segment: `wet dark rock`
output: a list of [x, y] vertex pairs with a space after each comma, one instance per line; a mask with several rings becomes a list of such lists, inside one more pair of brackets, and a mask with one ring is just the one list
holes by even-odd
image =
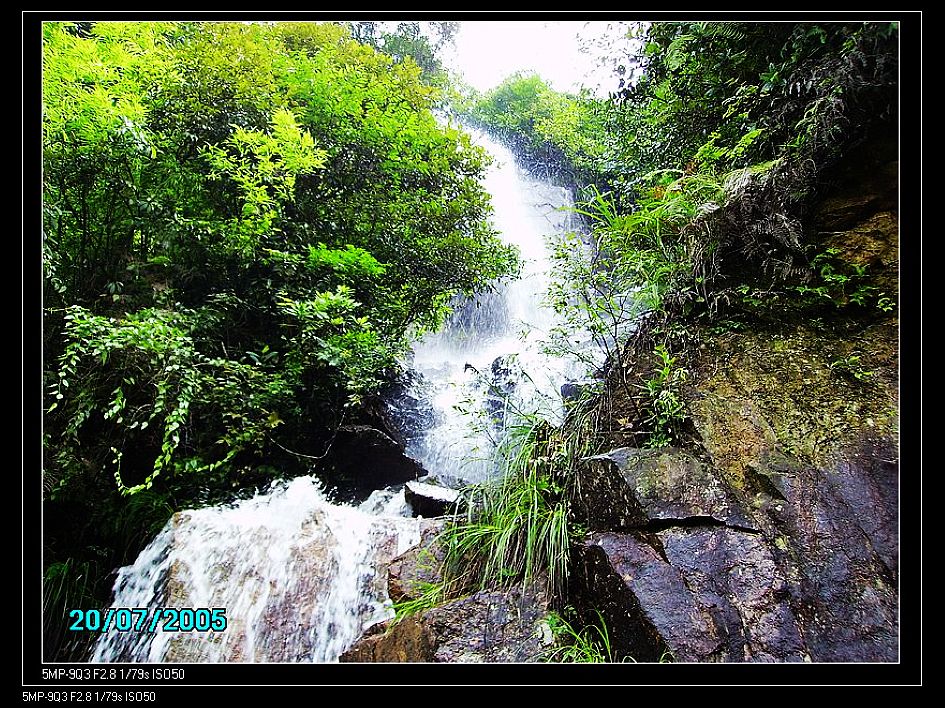
[[829, 192], [819, 205], [813, 219], [815, 225], [822, 230], [834, 232], [849, 228], [869, 219], [872, 215], [886, 211], [895, 211], [898, 207], [897, 187], [899, 179], [898, 149], [895, 135], [884, 140], [880, 139], [867, 141], [853, 150], [825, 176], [825, 181], [830, 184]]
[[[873, 441], [842, 451], [819, 467], [765, 446], [767, 419], [757, 410], [756, 438], [742, 439], [739, 476], [724, 477], [707, 464], [678, 449], [644, 450], [625, 448], [588, 459], [578, 505], [590, 527], [604, 531], [592, 534], [579, 549], [571, 593], [593, 621], [592, 609], [600, 610], [612, 631], [617, 654], [653, 662], [668, 652], [679, 661], [897, 661], [898, 554], [895, 450]], [[744, 402], [727, 409], [716, 399], [714, 411], [728, 410], [729, 419], [719, 428], [746, 433], [734, 420], [746, 421]], [[721, 465], [736, 460], [725, 456], [730, 438], [718, 450], [709, 436], [708, 448]]]
[[408, 617], [384, 631], [361, 639], [340, 657], [341, 662], [434, 662], [438, 663], [523, 662], [536, 661], [547, 648], [547, 633], [542, 631], [541, 625], [548, 612], [548, 598], [534, 585], [523, 591], [520, 586], [508, 591], [482, 591]]
[[339, 428], [326, 460], [328, 471], [328, 483], [335, 488], [339, 497], [344, 500], [363, 501], [376, 489], [403, 483], [409, 480], [415, 480], [425, 475], [426, 471], [421, 464], [407, 456], [402, 445], [381, 430], [367, 425], [346, 425]]
[[785, 480], [786, 498], [770, 515], [773, 539], [784, 549], [782, 564], [795, 579], [792, 596], [812, 658], [819, 661], [897, 661], [898, 565], [896, 515], [896, 500], [888, 497], [896, 487], [897, 465], [882, 462], [876, 451], [858, 463], [843, 458], [827, 469], [808, 468]]
[[561, 385], [559, 390], [561, 397], [565, 400], [577, 400], [581, 395], [582, 389], [579, 384], [572, 382], [568, 382]]
[[762, 538], [757, 535], [723, 527], [670, 528], [651, 536], [605, 532], [592, 535], [579, 549], [575, 583], [594, 594], [594, 604], [613, 631], [614, 650], [620, 656], [630, 656], [639, 661], [657, 661], [668, 652], [676, 661], [695, 662], [722, 661], [803, 661], [806, 657], [805, 646], [790, 606], [784, 602], [787, 584]]
[[441, 582], [442, 578], [440, 571], [446, 551], [436, 540], [444, 525], [442, 520], [430, 520], [422, 530], [420, 542], [392, 560], [388, 567], [388, 594], [391, 600], [396, 603], [417, 598], [421, 595], [425, 586]]
[[658, 660], [666, 650], [680, 661], [752, 661], [893, 662], [898, 660], [898, 486], [897, 397], [882, 368], [895, 366], [893, 329], [881, 324], [868, 326], [858, 344], [870, 352], [877, 373], [870, 385], [854, 385], [831, 374], [829, 361], [848, 333], [786, 327], [779, 333], [744, 331], [710, 340], [693, 361], [685, 397], [691, 424], [701, 446], [699, 456], [674, 448], [658, 450], [618, 449], [588, 460], [576, 504], [589, 527], [598, 531], [578, 550], [572, 592], [591, 622], [596, 607], [611, 627], [616, 652], [642, 660]]
[[693, 523], [727, 525], [753, 529], [754, 523], [712, 468], [685, 451], [677, 448], [650, 449], [618, 448], [605, 454], [587, 458], [576, 506], [591, 529], [614, 530], [632, 528], [657, 528], [665, 521], [675, 525]]
[[428, 518], [442, 516], [453, 512], [461, 496], [456, 490], [441, 486], [414, 481], [408, 481], [405, 486], [405, 498], [412, 508], [415, 516], [420, 516]]

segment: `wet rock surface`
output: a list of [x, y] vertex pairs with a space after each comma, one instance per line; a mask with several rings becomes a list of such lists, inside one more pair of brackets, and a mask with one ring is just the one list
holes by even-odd
[[440, 663], [525, 662], [536, 661], [547, 647], [546, 635], [540, 627], [548, 609], [548, 601], [544, 594], [533, 586], [524, 590], [517, 588], [507, 591], [483, 591], [416, 614], [360, 640], [340, 657], [341, 662], [431, 662]]
[[407, 455], [402, 444], [380, 429], [367, 425], [346, 425], [339, 428], [326, 459], [329, 480], [341, 500], [359, 502], [365, 500], [374, 490], [418, 479], [427, 473], [422, 465]]
[[795, 617], [812, 661], [896, 661], [898, 657], [898, 474], [897, 395], [884, 381], [895, 376], [883, 370], [887, 341], [883, 336], [861, 344], [877, 364], [875, 383], [848, 382], [830, 371], [829, 362], [840, 338], [800, 328], [773, 338], [747, 334], [716, 346], [728, 352], [735, 376], [705, 375], [691, 394], [692, 421], [712, 464], [750, 513], [787, 582], [785, 603]]
[[732, 526], [752, 527], [753, 523], [712, 469], [688, 453], [677, 448], [650, 449], [618, 448], [602, 455], [587, 458], [577, 503], [585, 521], [594, 529], [657, 528], [663, 521], [676, 525], [686, 523], [726, 524]]
[[[898, 662], [899, 507], [898, 320], [895, 310], [855, 305], [839, 293], [833, 302], [809, 316], [766, 315], [763, 308], [749, 314], [731, 331], [686, 323], [695, 345], [685, 362], [688, 380], [678, 393], [688, 415], [686, 449], [635, 450], [615, 436], [614, 450], [586, 460], [576, 506], [590, 532], [576, 551], [570, 592], [589, 623], [598, 609], [610, 628], [616, 655], [654, 662], [669, 653], [678, 661], [775, 662]], [[897, 164], [879, 150], [860, 154], [857, 170], [837, 173], [840, 187], [829, 191], [810, 221], [816, 253], [832, 249], [835, 258], [867, 269], [862, 285], [890, 295], [898, 290]], [[843, 363], [852, 359], [857, 376], [844, 373]]]
[[[742, 505], [735, 501], [739, 490], [705, 486], [700, 497], [667, 492], [662, 504], [656, 499], [681, 470], [699, 469], [697, 462], [673, 450], [641, 454], [623, 449], [590, 461], [619, 491], [608, 506], [603, 500], [610, 489], [602, 484], [590, 490], [590, 525], [599, 528], [617, 520], [615, 530], [592, 532], [577, 550], [572, 592], [587, 609], [600, 609], [613, 634], [616, 653], [642, 661], [657, 661], [668, 652], [678, 661], [897, 661], [896, 465], [882, 462], [883, 450], [863, 450], [858, 456], [842, 457], [827, 470], [774, 459], [750, 472], [766, 479], [741, 491]], [[647, 479], [662, 468], [665, 485], [640, 485], [640, 470], [647, 470]]]
[[501, 430], [504, 425], [506, 409], [509, 398], [513, 394], [521, 379], [524, 372], [513, 356], [500, 356], [493, 360], [488, 372], [479, 372], [484, 379], [481, 383], [485, 388], [487, 394], [484, 403], [486, 409], [492, 418], [497, 430]]
[[437, 543], [437, 538], [444, 526], [443, 520], [430, 520], [422, 529], [420, 543], [393, 559], [388, 566], [388, 593], [391, 600], [396, 603], [419, 597], [422, 593], [424, 586], [440, 582], [442, 578], [439, 571], [446, 551]]

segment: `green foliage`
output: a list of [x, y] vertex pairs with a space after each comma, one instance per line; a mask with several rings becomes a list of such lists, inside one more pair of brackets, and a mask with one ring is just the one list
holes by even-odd
[[684, 368], [676, 366], [677, 358], [670, 355], [665, 345], [661, 344], [655, 347], [654, 351], [659, 361], [654, 370], [654, 376], [646, 381], [643, 387], [647, 395], [650, 411], [647, 419], [651, 427], [651, 434], [646, 447], [657, 448], [669, 445], [678, 435], [678, 426], [685, 418], [684, 405], [679, 396], [681, 385], [688, 379], [688, 371]]
[[740, 163], [742, 157], [765, 131], [761, 128], [755, 128], [743, 134], [732, 147], [728, 148], [718, 145], [717, 141], [722, 137], [719, 132], [713, 131], [706, 142], [695, 152], [694, 162], [704, 169], [711, 171], [723, 166]]
[[632, 212], [622, 212], [612, 194], [602, 194], [594, 188], [592, 198], [576, 206], [575, 211], [587, 219], [590, 227], [589, 235], [571, 234], [555, 246], [553, 253], [554, 268], [549, 300], [565, 323], [552, 333], [553, 346], [560, 350], [575, 350], [571, 343], [575, 332], [585, 332], [597, 352], [576, 352], [599, 366], [601, 352], [605, 363], [614, 363], [642, 313], [663, 311], [667, 295], [695, 284], [700, 260], [713, 245], [695, 237], [690, 228], [697, 216], [716, 210], [724, 197], [723, 185], [718, 179], [702, 174], [683, 175], [674, 179], [668, 171], [650, 176], [651, 186]]
[[[263, 451], [270, 431], [265, 421], [307, 408], [316, 419], [375, 392], [414, 332], [438, 326], [454, 293], [479, 291], [516, 268], [515, 250], [501, 244], [487, 222], [489, 202], [478, 181], [487, 159], [461, 132], [440, 125], [431, 112], [437, 92], [423, 82], [413, 60], [396, 60], [352, 40], [344, 28], [332, 24], [146, 23], [98, 23], [80, 34], [69, 23], [44, 25], [45, 255], [48, 292], [54, 295], [47, 322], [61, 331], [46, 360], [59, 361], [48, 407], [59, 438], [52, 459], [67, 465], [81, 445], [130, 492], [148, 488], [171, 467], [193, 472], [229, 467], [241, 451]], [[147, 474], [125, 452], [131, 443], [155, 454]], [[201, 424], [183, 437], [198, 407]], [[103, 423], [111, 433], [95, 436]]]
[[875, 371], [864, 368], [859, 355], [849, 355], [849, 356], [837, 359], [831, 362], [830, 367], [831, 371], [843, 376], [849, 377], [861, 382], [866, 382], [875, 375]]
[[724, 319], [725, 320], [720, 320], [711, 327], [710, 330], [713, 334], [722, 334], [728, 332], [741, 330], [745, 327], [744, 323], [736, 320]]
[[468, 490], [466, 518], [452, 522], [443, 533], [440, 541], [446, 550], [443, 574], [451, 593], [493, 587], [507, 587], [514, 583], [543, 579], [553, 594], [562, 592], [567, 581], [570, 544], [567, 500], [555, 470], [561, 465], [562, 449], [546, 423], [534, 422], [511, 428], [499, 451], [503, 474], [497, 481], [478, 485]]
[[877, 287], [869, 284], [868, 269], [866, 265], [856, 263], [843, 258], [839, 248], [831, 247], [815, 255], [810, 264], [817, 278], [814, 285], [805, 284], [793, 287], [795, 291], [808, 301], [816, 303], [826, 301], [839, 308], [854, 304], [860, 306], [874, 306], [887, 312], [896, 307], [888, 297], [878, 291]]
[[595, 611], [598, 617], [599, 623], [592, 624], [580, 630], [576, 630], [570, 622], [561, 614], [552, 611], [545, 619], [555, 641], [555, 645], [542, 656], [543, 661], [562, 663], [611, 663], [615, 660], [611, 644], [609, 631], [603, 617], [599, 611]]
[[375, 279], [385, 275], [386, 267], [375, 259], [368, 251], [348, 244], [344, 249], [329, 249], [322, 243], [313, 246], [309, 246], [306, 264], [309, 269], [315, 272], [329, 270], [339, 277], [347, 278], [352, 281], [349, 286], [362, 279]]
[[567, 425], [555, 428], [535, 415], [524, 416], [516, 423], [507, 424], [505, 436], [497, 444], [496, 456], [498, 477], [494, 480], [466, 489], [465, 516], [452, 519], [438, 539], [438, 544], [446, 550], [442, 568], [445, 597], [455, 598], [469, 591], [496, 587], [507, 588], [518, 582], [537, 582], [545, 586], [554, 599], [564, 598], [570, 573], [571, 539], [582, 532], [570, 519], [570, 503], [579, 483], [577, 472], [583, 459], [598, 452], [596, 397], [587, 396], [572, 405]]
[[215, 179], [225, 175], [238, 185], [243, 204], [239, 217], [225, 229], [225, 247], [244, 258], [252, 257], [258, 249], [260, 238], [272, 232], [282, 209], [282, 204], [293, 199], [297, 177], [325, 166], [325, 152], [316, 149], [311, 134], [300, 129], [293, 114], [288, 110], [280, 109], [273, 115], [270, 132], [248, 130], [236, 125], [233, 133], [225, 142], [224, 146], [208, 145], [203, 153], [214, 170], [208, 177]]
[[429, 85], [444, 88], [447, 83], [447, 74], [438, 56], [438, 52], [447, 44], [452, 42], [458, 29], [458, 23], [449, 21], [429, 22], [424, 23], [424, 29], [419, 22], [398, 22], [394, 27], [392, 22], [361, 21], [345, 23], [350, 29], [352, 36], [360, 42], [372, 46], [378, 51], [393, 57], [397, 62], [411, 61], [422, 70], [421, 79]]
[[349, 404], [361, 404], [363, 394], [376, 390], [382, 383], [382, 373], [394, 365], [396, 354], [401, 352], [391, 347], [372, 327], [367, 317], [356, 315], [362, 305], [352, 298], [352, 289], [342, 283], [332, 292], [316, 293], [314, 297], [303, 301], [285, 298], [279, 302], [280, 310], [289, 318], [286, 326], [292, 333], [288, 339], [291, 348], [288, 358], [290, 367], [294, 364], [301, 368], [307, 362], [318, 361], [328, 366], [331, 372], [337, 372], [339, 382], [349, 393]]
[[[265, 413], [288, 403], [291, 390], [282, 378], [230, 360], [206, 357], [196, 350], [192, 331], [194, 314], [145, 309], [123, 318], [99, 317], [76, 305], [63, 315], [65, 347], [55, 383], [50, 386], [49, 414], [64, 404], [59, 414], [64, 421], [61, 440], [54, 456], [65, 472], [50, 493], [51, 499], [68, 488], [77, 456], [107, 449], [112, 454], [99, 462], [110, 471], [123, 495], [150, 489], [159, 475], [168, 470], [183, 472], [210, 472], [224, 465], [245, 449], [262, 445], [271, 427]], [[121, 474], [125, 449], [134, 449], [139, 466], [130, 472], [136, 479], [131, 485]], [[199, 431], [193, 428], [193, 407], [202, 414]], [[139, 465], [143, 454], [150, 458], [150, 469], [145, 475]], [[211, 459], [218, 444], [225, 445], [218, 459]], [[185, 436], [190, 442], [182, 447]]]
[[877, 308], [884, 312], [893, 312], [897, 307], [895, 301], [884, 293], [879, 293], [876, 303]]
[[599, 159], [604, 153], [597, 101], [585, 95], [575, 96], [555, 91], [537, 75], [517, 73], [504, 80], [500, 85], [480, 96], [473, 96], [456, 107], [475, 122], [510, 141], [534, 161], [557, 162], [556, 168], [573, 168], [582, 174], [597, 174], [600, 170]]
[[724, 170], [774, 158], [784, 147], [811, 155], [830, 148], [851, 127], [865, 121], [849, 120], [851, 111], [888, 110], [895, 97], [887, 91], [895, 82], [896, 66], [895, 27], [887, 23], [754, 23], [660, 22], [647, 24], [640, 32], [637, 80], [618, 94], [624, 109], [617, 109], [610, 125], [631, 138], [622, 145], [622, 159], [653, 170], [682, 164], [693, 155], [719, 161]]

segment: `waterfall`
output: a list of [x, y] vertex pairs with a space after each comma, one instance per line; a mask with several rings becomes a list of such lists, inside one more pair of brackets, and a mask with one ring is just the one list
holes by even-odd
[[386, 599], [386, 582], [375, 570], [419, 541], [419, 520], [404, 516], [403, 492], [383, 504], [375, 494], [359, 507], [331, 504], [314, 478], [304, 477], [274, 486], [269, 492], [227, 507], [210, 507], [176, 514], [132, 565], [118, 570], [113, 607], [148, 608], [148, 616], [161, 607], [226, 608], [227, 628], [218, 632], [119, 632], [112, 630], [103, 633], [95, 649], [92, 661], [286, 662], [335, 660], [368, 626], [394, 615]]
[[[368, 627], [393, 615], [386, 589], [386, 567], [391, 559], [419, 541], [421, 520], [409, 518], [402, 491], [379, 490], [360, 506], [332, 504], [314, 478], [305, 477], [277, 485], [253, 498], [230, 505], [177, 513], [131, 566], [120, 569], [114, 587], [114, 608], [226, 608], [227, 626], [222, 632], [104, 631], [95, 647], [93, 661], [186, 662], [333, 662]], [[458, 486], [492, 477], [494, 443], [511, 417], [522, 412], [560, 419], [563, 409], [559, 388], [563, 381], [580, 375], [575, 362], [547, 355], [542, 345], [555, 320], [554, 312], [542, 303], [551, 267], [546, 239], [571, 228], [569, 191], [525, 174], [508, 150], [480, 134], [474, 137], [497, 158], [484, 183], [494, 200], [493, 224], [505, 240], [519, 247], [523, 263], [521, 277], [476, 300], [459, 303], [443, 331], [429, 336], [415, 346], [413, 365], [418, 374], [413, 395], [426, 401], [435, 414], [428, 428], [409, 443], [407, 451], [443, 484]]]
[[554, 311], [544, 302], [552, 266], [549, 240], [574, 228], [571, 191], [528, 174], [519, 165], [509, 149], [480, 132], [472, 131], [474, 140], [496, 158], [484, 182], [494, 205], [493, 225], [506, 241], [519, 247], [522, 264], [521, 277], [501, 285], [498, 290], [459, 304], [442, 330], [426, 337], [414, 348], [413, 366], [422, 376], [414, 394], [429, 401], [434, 411], [434, 423], [408, 446], [408, 452], [442, 483], [453, 486], [484, 481], [494, 476], [493, 451], [509, 416], [538, 415], [557, 422], [564, 412], [559, 391], [562, 382], [582, 377], [583, 372], [577, 360], [549, 355], [545, 348], [551, 328], [558, 323]]

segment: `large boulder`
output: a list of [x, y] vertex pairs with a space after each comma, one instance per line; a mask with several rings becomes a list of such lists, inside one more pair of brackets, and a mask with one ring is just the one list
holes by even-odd
[[548, 633], [543, 630], [543, 621], [548, 612], [548, 600], [537, 584], [523, 588], [519, 586], [507, 591], [484, 591], [417, 613], [361, 639], [340, 657], [341, 662], [434, 662], [438, 663], [527, 662], [539, 660], [550, 644]]
[[748, 527], [753, 527], [753, 522], [712, 468], [685, 451], [677, 448], [648, 449], [618, 448], [606, 453], [585, 459], [585, 467], [576, 499], [577, 508], [592, 529], [615, 530], [630, 528], [657, 528], [662, 523], [677, 525], [698, 523]]
[[407, 455], [403, 445], [383, 431], [370, 425], [354, 424], [339, 427], [324, 465], [329, 484], [334, 488], [338, 497], [343, 500], [360, 502], [366, 499], [374, 490], [418, 479], [428, 473], [421, 464]]
[[[577, 505], [592, 532], [578, 548], [573, 589], [586, 608], [597, 608], [614, 627], [615, 649], [638, 660], [657, 660], [666, 652], [683, 661], [897, 661], [898, 621], [897, 451], [889, 438], [867, 436], [837, 448], [817, 465], [780, 451], [768, 412], [745, 400], [723, 402], [714, 398], [711, 419], [695, 415], [695, 424], [704, 434], [710, 461], [703, 462], [678, 449], [648, 450], [620, 449], [589, 459]], [[727, 432], [716, 438], [709, 433], [714, 429]]]
[[708, 355], [696, 363], [700, 378], [688, 397], [692, 421], [710, 461], [733, 492], [748, 507], [789, 584], [789, 601], [813, 661], [896, 661], [898, 657], [898, 404], [893, 371], [897, 362], [888, 322], [870, 325], [855, 335], [855, 346], [868, 357], [873, 375], [869, 381], [846, 380], [831, 369], [831, 362], [850, 342], [850, 333], [834, 334], [801, 326], [777, 334], [745, 333], [713, 343], [714, 358], [722, 352], [732, 370], [727, 374], [709, 374]]
[[784, 601], [788, 585], [764, 541], [755, 534], [723, 527], [668, 528], [650, 536], [607, 532], [593, 534], [581, 545], [575, 581], [594, 594], [594, 604], [610, 628], [614, 653], [640, 661], [657, 661], [669, 655], [676, 661], [796, 661], [810, 660], [790, 605]]

